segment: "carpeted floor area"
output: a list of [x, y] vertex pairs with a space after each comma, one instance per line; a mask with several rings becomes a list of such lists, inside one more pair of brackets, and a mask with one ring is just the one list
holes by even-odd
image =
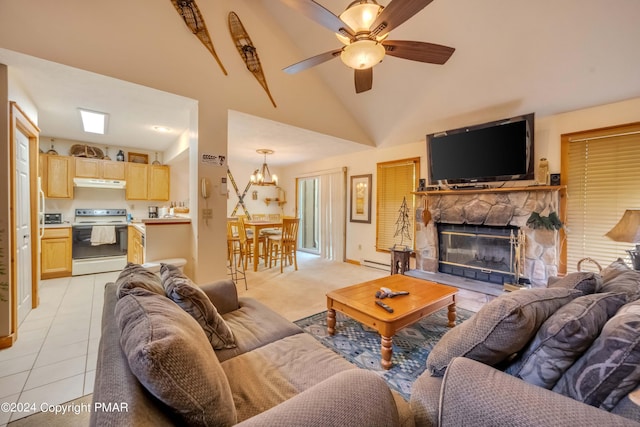
[[[448, 330], [447, 309], [436, 312], [413, 325], [400, 330], [393, 338], [392, 368], [386, 371], [380, 366], [381, 354], [380, 335], [374, 330], [338, 312], [336, 318], [336, 332], [334, 336], [327, 335], [326, 311], [299, 320], [295, 323], [326, 346], [357, 366], [374, 371], [384, 379], [390, 387], [399, 392], [405, 399], [409, 399], [413, 382], [426, 370], [426, 360], [432, 348]], [[474, 312], [457, 307], [457, 320], [458, 324], [472, 316]]]

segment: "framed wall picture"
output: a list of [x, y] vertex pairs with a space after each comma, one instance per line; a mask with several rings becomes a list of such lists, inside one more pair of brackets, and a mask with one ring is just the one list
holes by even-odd
[[148, 164], [148, 154], [137, 153], [133, 152], [128, 152], [128, 162], [139, 163]]
[[371, 223], [371, 206], [372, 184], [372, 174], [365, 175], [357, 175], [351, 176], [351, 195], [350, 218], [350, 222]]

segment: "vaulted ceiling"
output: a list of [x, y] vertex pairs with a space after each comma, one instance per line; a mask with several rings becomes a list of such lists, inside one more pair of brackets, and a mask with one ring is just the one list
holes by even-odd
[[[324, 93], [344, 108], [362, 131], [363, 136], [345, 137], [327, 125], [310, 130], [292, 127], [286, 123], [299, 125], [304, 121], [268, 106], [269, 118], [255, 118], [256, 113], [239, 105], [230, 113], [229, 132], [229, 156], [256, 162], [255, 148], [269, 147], [281, 152], [286, 146], [295, 147], [272, 163], [296, 162], [371, 145], [384, 146], [419, 141], [428, 133], [531, 112], [540, 117], [640, 96], [640, 50], [636, 46], [640, 36], [640, 2], [633, 0], [543, 0], [534, 2], [521, 0], [436, 0], [391, 33], [390, 39], [425, 41], [453, 47], [457, 50], [445, 65], [431, 65], [388, 56], [374, 68], [373, 90], [356, 95], [353, 85], [353, 72], [337, 58], [295, 75], [284, 75], [282, 68], [311, 56], [337, 48], [341, 45], [331, 32], [276, 0], [247, 0], [234, 3], [244, 13], [239, 13], [258, 50], [276, 102], [283, 104], [290, 95], [310, 104], [319, 103], [317, 93]], [[156, 108], [175, 118], [181, 116], [191, 104], [189, 97], [176, 97], [175, 111], [168, 94], [117, 83], [123, 91], [108, 90], [98, 94], [111, 111], [139, 108], [148, 112]], [[55, 125], [53, 98], [59, 103], [74, 101], [73, 112], [78, 105], [71, 95], [88, 94], [72, 84], [98, 78], [94, 75], [74, 76], [56, 87], [51, 99], [44, 98], [45, 89], [33, 90], [33, 100], [42, 105], [40, 118], [44, 134], [77, 139]], [[232, 72], [247, 72], [232, 65], [239, 60], [229, 44], [227, 28], [215, 24], [226, 23], [226, 11], [219, 11], [214, 3], [199, 0], [216, 46]], [[337, 16], [345, 9], [350, 0], [317, 0]], [[8, 47], [0, 40], [0, 62], [8, 63], [19, 75], [22, 64], [1, 48]], [[245, 88], [259, 103], [267, 99], [262, 90], [249, 76]], [[40, 77], [40, 86], [47, 81], [50, 89], [54, 84], [47, 80], [65, 72], [58, 70], [55, 74]], [[33, 78], [25, 72], [22, 76], [26, 87], [34, 87]], [[140, 118], [141, 114], [129, 110], [123, 117]], [[145, 137], [132, 138], [131, 144], [145, 144]], [[168, 10], [166, 20], [172, 24], [175, 17]], [[211, 73], [218, 75], [215, 63], [211, 62]], [[194, 53], [202, 54], [201, 46], [195, 46]], [[9, 5], [5, 2], [0, 8], [0, 15]], [[121, 126], [140, 126], [133, 121], [125, 125]], [[295, 94], [286, 93], [288, 84]], [[166, 31], [178, 29], [165, 25]], [[288, 43], [276, 43], [283, 37]], [[387, 6], [388, 0], [378, 2]]]

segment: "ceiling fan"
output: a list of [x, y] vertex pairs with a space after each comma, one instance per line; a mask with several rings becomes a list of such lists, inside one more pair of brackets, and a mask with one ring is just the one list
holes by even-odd
[[320, 64], [339, 56], [346, 65], [355, 70], [354, 78], [356, 93], [366, 92], [372, 88], [373, 76], [373, 66], [381, 62], [385, 55], [422, 62], [442, 65], [448, 60], [455, 50], [454, 48], [430, 43], [414, 41], [386, 40], [390, 31], [403, 23], [432, 2], [434, 0], [392, 0], [385, 8], [373, 0], [354, 0], [339, 17], [313, 0], [281, 0], [286, 4], [321, 25], [336, 33], [337, 37], [345, 46], [309, 58], [285, 68], [285, 72], [293, 74]]

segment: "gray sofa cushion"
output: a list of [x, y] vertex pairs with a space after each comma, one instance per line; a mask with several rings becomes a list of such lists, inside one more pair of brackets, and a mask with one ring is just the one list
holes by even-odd
[[189, 425], [232, 425], [236, 423], [236, 413], [233, 400], [227, 379], [202, 329], [195, 320], [169, 299], [142, 288], [135, 288], [117, 302], [115, 309], [116, 320], [121, 330], [120, 342], [131, 370], [148, 391], [168, 406]]
[[216, 350], [216, 354], [221, 362], [291, 335], [303, 333], [303, 330], [255, 299], [249, 298], [239, 298], [240, 308], [223, 315], [223, 317], [233, 332], [237, 346], [233, 348]]
[[640, 271], [628, 270], [629, 271], [624, 271], [616, 275], [614, 279], [604, 282], [601, 288], [601, 292], [624, 292], [627, 296], [627, 301], [630, 302], [640, 299]]
[[118, 299], [127, 294], [128, 294], [131, 289], [140, 287], [161, 295], [165, 295], [165, 293], [160, 278], [155, 274], [138, 264], [129, 262], [119, 275], [115, 283], [116, 287], [116, 292]]
[[602, 293], [579, 297], [560, 308], [543, 323], [532, 342], [526, 347], [522, 355], [506, 369], [507, 373], [518, 377], [532, 384], [551, 389], [562, 375], [589, 347], [597, 337], [605, 323], [611, 318], [626, 301], [625, 294]]
[[622, 307], [615, 316], [608, 321], [603, 328], [600, 335], [586, 352], [565, 373], [552, 390], [587, 404], [607, 410], [613, 409], [620, 400], [637, 386], [640, 381], [640, 335], [638, 331], [640, 327], [640, 300]]
[[176, 267], [168, 264], [161, 264], [161, 273], [162, 283], [167, 296], [188, 313], [200, 324], [213, 348], [215, 349], [232, 348], [236, 346], [235, 339], [231, 330], [205, 293], [198, 287]]
[[596, 273], [590, 272], [575, 272], [567, 275], [554, 281], [547, 286], [550, 288], [555, 288], [576, 289], [582, 291], [584, 295], [593, 294], [602, 286], [602, 277]]
[[630, 271], [631, 269], [624, 261], [622, 258], [619, 258], [613, 262], [608, 266], [601, 271], [601, 275], [603, 278], [604, 283], [609, 282], [614, 279], [623, 272]]
[[578, 296], [583, 295], [580, 291], [561, 288], [540, 288], [521, 290], [502, 295], [486, 304], [471, 318], [447, 332], [432, 350], [427, 359], [427, 368], [432, 375], [442, 376], [451, 360], [455, 357], [462, 356], [476, 360], [492, 366], [503, 361], [523, 348], [535, 334], [543, 322], [559, 308]]

